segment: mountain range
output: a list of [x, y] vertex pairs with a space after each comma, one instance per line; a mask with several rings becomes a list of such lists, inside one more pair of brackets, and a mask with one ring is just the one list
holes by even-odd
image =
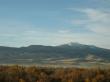
[[0, 64], [24, 64], [28, 65], [32, 64], [45, 65], [57, 65], [62, 66], [60, 65], [66, 66], [81, 65], [85, 64], [83, 65], [97, 65], [101, 64], [100, 65], [104, 64], [105, 66], [105, 64], [110, 65], [110, 50], [108, 49], [101, 48], [91, 45], [86, 45], [78, 43], [68, 43], [70, 44], [65, 44], [57, 46], [52, 46], [36, 45], [31, 45], [27, 47], [22, 47], [18, 48], [14, 47], [8, 47], [0, 46]]

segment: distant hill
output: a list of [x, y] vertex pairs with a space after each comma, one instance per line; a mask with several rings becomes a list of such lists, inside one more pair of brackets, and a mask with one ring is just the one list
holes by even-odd
[[0, 46], [0, 64], [14, 64], [12, 63], [17, 64], [43, 64], [47, 63], [52, 64], [67, 64], [67, 62], [70, 66], [70, 64], [74, 64], [74, 62], [101, 62], [106, 63], [110, 62], [110, 50], [108, 49], [101, 48], [91, 45], [87, 45], [76, 43], [68, 43], [70, 44], [65, 44], [57, 46], [51, 46], [37, 45], [33, 45], [26, 47], [14, 48], [16, 47], [6, 47]]

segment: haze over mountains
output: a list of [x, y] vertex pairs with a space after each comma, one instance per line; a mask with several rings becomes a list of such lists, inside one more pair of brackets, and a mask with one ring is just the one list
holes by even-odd
[[16, 47], [6, 47], [0, 46], [0, 64], [24, 64], [28, 65], [32, 64], [43, 65], [55, 65], [72, 66], [77, 65], [81, 66], [86, 64], [87, 65], [109, 65], [110, 63], [110, 50], [108, 49], [101, 48], [91, 45], [87, 45], [76, 43], [68, 43], [70, 44], [66, 44], [57, 46], [51, 46], [37, 45], [33, 45], [26, 47], [14, 48]]

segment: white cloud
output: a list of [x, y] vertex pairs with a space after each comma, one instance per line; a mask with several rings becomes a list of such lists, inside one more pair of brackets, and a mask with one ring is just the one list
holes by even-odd
[[100, 11], [96, 10], [92, 10], [94, 9], [90, 10], [85, 11], [85, 12], [87, 15], [89, 19], [88, 21], [90, 22], [87, 24], [87, 28], [88, 28], [92, 31], [96, 33], [98, 33], [104, 35], [110, 35], [110, 13]]
[[80, 11], [86, 14], [91, 21], [103, 21], [101, 20], [105, 21], [109, 19], [108, 18], [109, 14], [99, 10], [87, 8], [85, 9], [83, 11], [83, 9]]
[[88, 26], [88, 29], [94, 32], [102, 35], [106, 35], [110, 36], [110, 26], [102, 25], [103, 24], [98, 25], [100, 24], [96, 24], [94, 25]]
[[85, 25], [82, 27], [85, 27], [89, 30], [96, 33], [104, 35], [110, 35], [110, 12], [108, 11], [104, 11], [96, 9], [88, 8], [82, 9], [72, 8], [70, 9], [81, 13], [85, 15], [85, 19], [79, 19], [79, 17], [77, 21], [77, 19], [75, 20], [70, 21], [74, 24], [79, 25]]

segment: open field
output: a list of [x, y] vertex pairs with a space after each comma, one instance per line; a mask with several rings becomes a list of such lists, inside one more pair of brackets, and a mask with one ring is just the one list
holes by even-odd
[[106, 69], [94, 68], [89, 68], [91, 69], [87, 68], [48, 68], [44, 67], [28, 66], [29, 67], [23, 66], [14, 65], [12, 66], [0, 66], [0, 82], [110, 82], [110, 69]]

